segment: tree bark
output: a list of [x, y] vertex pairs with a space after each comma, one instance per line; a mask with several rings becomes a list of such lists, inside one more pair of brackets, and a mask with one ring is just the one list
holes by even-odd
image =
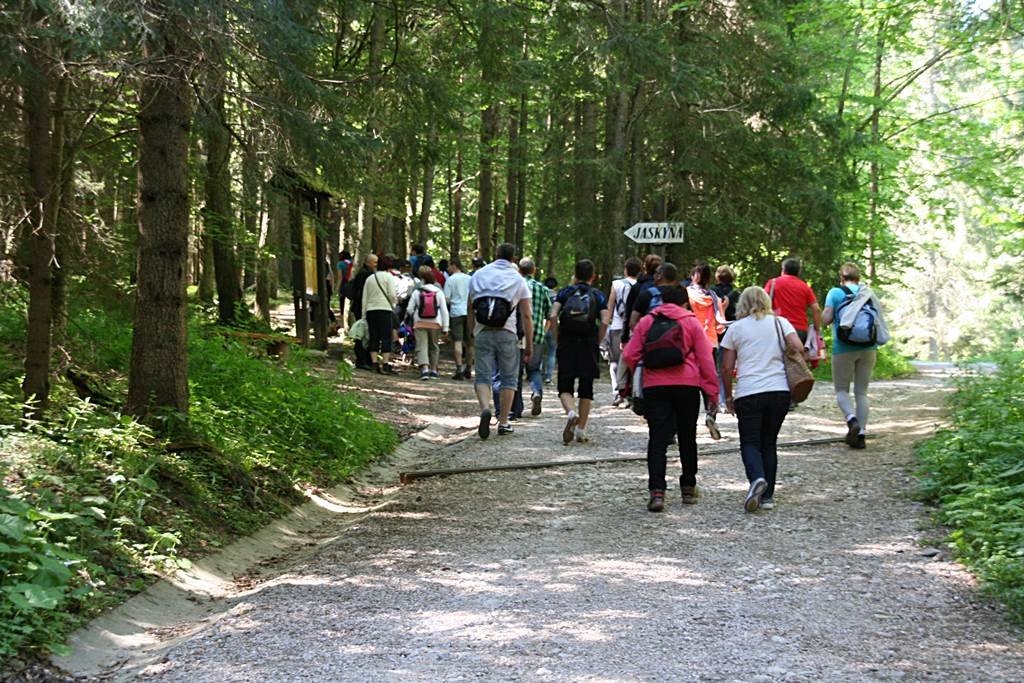
[[57, 207], [54, 241], [54, 259], [52, 265], [52, 325], [51, 336], [52, 344], [59, 347], [66, 339], [68, 319], [66, 285], [72, 246], [72, 202], [74, 183], [73, 149], [66, 142], [66, 113], [71, 80], [66, 73], [57, 80], [54, 107], [52, 148], [58, 186], [56, 199]]
[[432, 124], [427, 137], [426, 163], [424, 171], [422, 190], [422, 202], [418, 220], [417, 241], [425, 246], [429, 238], [429, 222], [432, 206], [434, 190], [434, 184], [436, 169], [436, 154], [437, 136], [436, 129]]
[[[27, 62], [24, 100], [28, 162], [28, 225], [31, 232], [28, 241], [31, 252], [28, 274], [29, 296], [24, 378], [22, 388], [25, 399], [32, 402], [27, 414], [36, 419], [42, 419], [49, 405], [52, 310], [52, 285], [51, 264], [54, 254], [54, 233], [58, 202], [53, 170], [59, 167], [59, 150], [51, 136], [51, 71], [48, 41], [38, 39], [26, 41], [24, 48]], [[44, 11], [37, 9], [32, 14], [33, 24], [45, 21]]]
[[496, 152], [495, 143], [498, 134], [499, 116], [497, 104], [492, 103], [482, 112], [480, 138], [480, 170], [477, 223], [477, 246], [480, 256], [488, 262], [492, 257], [492, 232], [494, 192], [493, 183], [493, 159]]
[[462, 150], [461, 143], [457, 142], [456, 151], [455, 186], [453, 192], [453, 204], [451, 258], [460, 258], [463, 235], [462, 234], [462, 210], [464, 175]]
[[[380, 171], [380, 162], [376, 151], [371, 149], [368, 153], [366, 168], [366, 183], [363, 195], [364, 206], [362, 228], [355, 246], [356, 263], [362, 263], [368, 254], [380, 248], [380, 235], [375, 222], [377, 182]], [[368, 68], [371, 87], [371, 101], [376, 99], [376, 92], [379, 86], [385, 35], [385, 23], [384, 10], [380, 7], [374, 6], [371, 22]], [[380, 126], [372, 103], [367, 122], [367, 131], [376, 137]]]
[[258, 268], [257, 251], [261, 233], [260, 218], [260, 175], [256, 149], [257, 141], [255, 136], [250, 133], [247, 137], [242, 159], [242, 200], [241, 215], [244, 232], [241, 248], [243, 267], [243, 291], [255, 285]]
[[518, 176], [519, 118], [517, 108], [513, 107], [509, 113], [508, 124], [508, 155], [506, 177], [506, 189], [504, 241], [515, 244], [515, 229], [517, 220]]
[[[208, 72], [207, 95], [203, 119], [206, 144], [206, 169], [204, 223], [205, 233], [212, 243], [219, 322], [224, 325], [233, 325], [237, 323], [238, 305], [242, 296], [236, 268], [235, 250], [235, 238], [231, 204], [231, 175], [230, 166], [231, 138], [225, 126], [225, 75], [223, 62], [216, 61]], [[214, 8], [213, 22], [217, 24], [222, 20], [223, 6]]]
[[526, 183], [527, 171], [527, 159], [528, 147], [527, 143], [528, 125], [527, 94], [523, 93], [520, 98], [519, 111], [519, 123], [517, 158], [518, 165], [517, 172], [517, 192], [515, 230], [515, 242], [517, 253], [525, 255], [525, 216], [527, 189]]
[[870, 193], [867, 250], [868, 270], [868, 279], [871, 284], [875, 284], [876, 266], [876, 246], [879, 210], [879, 197], [881, 168], [878, 159], [878, 146], [880, 142], [880, 113], [882, 106], [881, 94], [882, 90], [882, 68], [884, 55], [885, 21], [882, 21], [878, 28], [876, 40], [876, 50], [874, 68], [874, 78], [873, 99], [871, 118], [871, 141], [873, 156], [870, 166]]
[[581, 99], [576, 102], [576, 126], [573, 152], [574, 172], [574, 199], [575, 239], [574, 250], [576, 260], [592, 256], [594, 230], [596, 223], [596, 185], [593, 170], [593, 161], [596, 155], [597, 121], [596, 103], [589, 99]]
[[158, 25], [147, 35], [144, 50], [145, 59], [140, 90], [138, 188], [139, 233], [137, 267], [137, 286], [127, 411], [142, 418], [162, 409], [188, 413], [186, 272], [189, 210], [188, 201], [188, 139], [193, 107], [188, 72], [194, 61], [171, 9], [154, 2], [153, 9], [164, 14]]

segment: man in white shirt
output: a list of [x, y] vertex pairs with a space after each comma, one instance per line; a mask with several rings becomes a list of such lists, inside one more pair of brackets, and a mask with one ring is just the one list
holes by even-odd
[[469, 299], [473, 306], [475, 343], [476, 350], [474, 387], [481, 409], [478, 433], [481, 439], [487, 439], [490, 433], [492, 381], [496, 372], [499, 376], [500, 390], [498, 436], [513, 434], [509, 417], [518, 382], [520, 356], [519, 341], [520, 335], [524, 339], [526, 357], [533, 353], [531, 294], [515, 263], [515, 247], [504, 242], [496, 250], [496, 260], [476, 271], [470, 279]]
[[624, 278], [613, 281], [607, 307], [611, 317], [611, 322], [607, 334], [609, 354], [609, 366], [612, 386], [613, 400], [613, 405], [618, 406], [624, 401], [625, 397], [620, 394], [620, 390], [627, 385], [629, 369], [624, 363], [620, 363], [622, 330], [626, 322], [626, 305], [629, 294], [636, 281], [642, 267], [640, 260], [635, 257], [629, 257], [624, 264]]
[[448, 277], [445, 282], [443, 292], [450, 308], [450, 327], [449, 336], [453, 343], [456, 366], [456, 372], [452, 379], [457, 380], [470, 379], [470, 374], [467, 366], [463, 361], [464, 352], [471, 340], [471, 332], [469, 323], [468, 310], [470, 282], [470, 276], [463, 272], [460, 259], [456, 257], [450, 260], [448, 267]]

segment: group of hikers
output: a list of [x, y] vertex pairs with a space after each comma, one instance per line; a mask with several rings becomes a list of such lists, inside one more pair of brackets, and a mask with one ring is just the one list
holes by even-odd
[[560, 433], [564, 444], [589, 442], [588, 427], [602, 355], [609, 361], [613, 405], [629, 407], [647, 421], [648, 511], [664, 510], [668, 448], [675, 442], [681, 458], [680, 495], [685, 506], [697, 503], [697, 423], [702, 410], [710, 437], [722, 438], [715, 417], [723, 411], [736, 416], [740, 435], [740, 451], [749, 486], [742, 505], [748, 513], [774, 507], [778, 434], [789, 411], [807, 393], [794, 387], [807, 366], [825, 357], [822, 326], [832, 326], [832, 371], [837, 403], [846, 423], [845, 444], [863, 450], [869, 414], [868, 390], [878, 347], [890, 338], [877, 295], [861, 283], [857, 265], [844, 262], [822, 308], [803, 278], [798, 258], [784, 259], [780, 274], [762, 285], [736, 289], [731, 267], [697, 263], [686, 273], [656, 254], [627, 258], [607, 295], [595, 286], [595, 264], [587, 258], [576, 262], [572, 282], [556, 291], [557, 281], [538, 282], [532, 259], [516, 260], [515, 246], [501, 243], [491, 264], [475, 257], [471, 273], [464, 273], [458, 258], [437, 263], [417, 244], [409, 261], [369, 255], [356, 275], [344, 253], [338, 265], [342, 294], [352, 302], [357, 367], [391, 374], [391, 357], [404, 335], [412, 338], [421, 379], [437, 379], [440, 335], [452, 341], [458, 381], [472, 379], [480, 410], [478, 436], [486, 441], [495, 422], [498, 436], [514, 435], [513, 421], [523, 414], [528, 387], [531, 415], [541, 414], [544, 390], [557, 366], [556, 390], [566, 419]]

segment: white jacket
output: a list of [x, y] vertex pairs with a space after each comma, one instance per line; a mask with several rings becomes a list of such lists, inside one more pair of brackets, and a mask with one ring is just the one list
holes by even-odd
[[[409, 301], [408, 313], [414, 320], [414, 329], [440, 329], [445, 333], [449, 332], [450, 321], [448, 309], [443, 291], [434, 284], [426, 284], [414, 290]], [[434, 291], [436, 295], [437, 315], [433, 318], [420, 318], [420, 309], [421, 295], [424, 290]]]

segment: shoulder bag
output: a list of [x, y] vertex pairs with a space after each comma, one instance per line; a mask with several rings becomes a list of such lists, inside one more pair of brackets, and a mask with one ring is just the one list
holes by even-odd
[[805, 361], [803, 352], [792, 348], [786, 341], [780, 322], [776, 315], [775, 324], [783, 359], [787, 382], [791, 395], [791, 400], [795, 403], [801, 403], [809, 396], [814, 384], [814, 378]]

